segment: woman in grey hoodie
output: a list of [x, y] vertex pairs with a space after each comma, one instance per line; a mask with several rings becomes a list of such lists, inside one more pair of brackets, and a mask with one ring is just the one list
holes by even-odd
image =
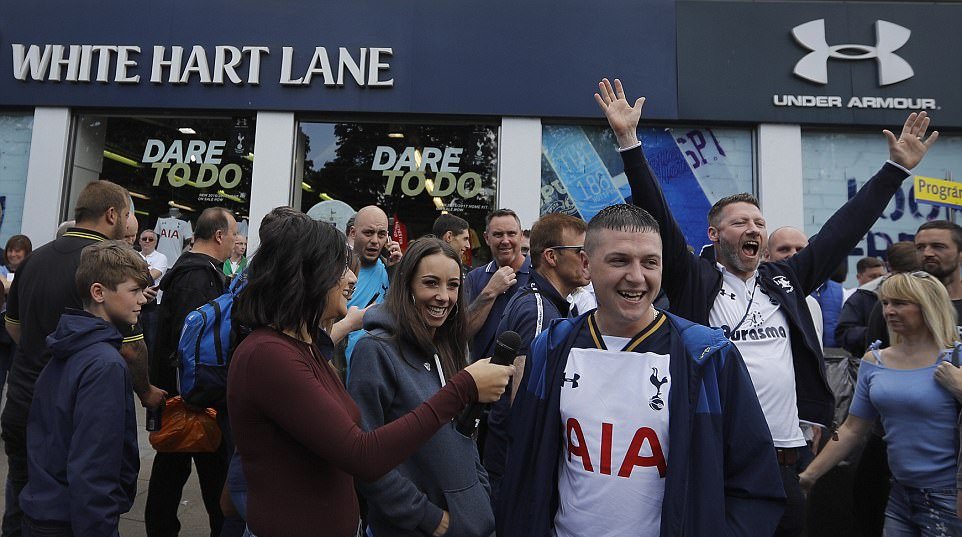
[[[372, 430], [407, 413], [437, 392], [451, 376], [466, 365], [466, 325], [460, 261], [456, 253], [443, 241], [428, 238], [414, 241], [399, 264], [384, 304], [366, 311], [363, 328], [369, 332], [359, 340], [353, 353], [348, 391], [361, 409], [364, 428]], [[367, 501], [369, 510], [368, 520], [375, 537], [412, 536], [487, 537], [494, 533], [494, 516], [490, 506], [487, 474], [481, 465], [475, 441], [460, 434], [452, 423], [445, 426], [406, 462], [377, 481], [368, 483], [358, 482], [358, 488]]]

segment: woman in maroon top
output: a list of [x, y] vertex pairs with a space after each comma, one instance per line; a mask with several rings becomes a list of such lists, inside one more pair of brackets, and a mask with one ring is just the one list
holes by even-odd
[[335, 536], [344, 537], [359, 535], [359, 509], [354, 490], [354, 478], [373, 481], [406, 459], [471, 402], [497, 400], [514, 369], [479, 362], [454, 375], [442, 390], [408, 414], [369, 433], [361, 430], [359, 410], [347, 393], [329, 360], [334, 347], [328, 335], [315, 327], [345, 315], [355, 277], [346, 265], [348, 254], [344, 235], [334, 228], [300, 213], [269, 223], [262, 232], [263, 240], [247, 269], [249, 283], [234, 302], [234, 320], [253, 329], [234, 353], [228, 379], [228, 412], [248, 484], [248, 527], [259, 537]]

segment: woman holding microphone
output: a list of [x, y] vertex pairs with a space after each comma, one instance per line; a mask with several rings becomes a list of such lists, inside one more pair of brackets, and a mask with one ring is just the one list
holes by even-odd
[[234, 352], [228, 378], [228, 402], [231, 423], [248, 485], [247, 526], [257, 537], [356, 536], [360, 531], [358, 502], [354, 490], [354, 479], [374, 481], [407, 458], [470, 403], [495, 401], [502, 392], [514, 368], [479, 362], [452, 376], [444, 388], [398, 419], [367, 433], [360, 426], [360, 414], [329, 361], [334, 347], [328, 334], [317, 328], [345, 315], [354, 275], [347, 266], [348, 254], [344, 235], [332, 227], [298, 213], [267, 224], [259, 250], [247, 267], [248, 283], [235, 299], [233, 320], [253, 329]]
[[[372, 430], [403, 416], [446, 387], [465, 365], [466, 320], [460, 261], [453, 249], [441, 240], [426, 238], [412, 242], [399, 265], [384, 304], [367, 312], [363, 323], [368, 334], [359, 340], [353, 355], [348, 391], [360, 407], [365, 428]], [[377, 481], [357, 484], [369, 507], [368, 521], [375, 537], [425, 536], [488, 537], [494, 533], [494, 515], [490, 504], [487, 474], [480, 462], [475, 442], [457, 431], [453, 423], [449, 423], [402, 464]]]

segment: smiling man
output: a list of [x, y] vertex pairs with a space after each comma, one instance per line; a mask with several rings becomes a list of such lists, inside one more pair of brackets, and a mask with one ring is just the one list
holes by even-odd
[[497, 533], [500, 537], [712, 535], [770, 535], [782, 512], [784, 498], [771, 439], [744, 363], [734, 345], [722, 333], [655, 309], [651, 303], [660, 291], [663, 267], [662, 244], [657, 221], [643, 209], [623, 204], [604, 208], [589, 222], [581, 259], [597, 293], [598, 309], [574, 319], [557, 319], [534, 341], [526, 361], [524, 374], [510, 414], [507, 463], [497, 503]]
[[804, 298], [824, 283], [879, 217], [891, 198], [938, 138], [938, 131], [925, 138], [929, 120], [925, 112], [909, 114], [898, 137], [888, 130], [883, 131], [888, 144], [889, 158], [878, 173], [827, 221], [804, 249], [783, 261], [761, 263], [766, 243], [766, 223], [756, 199], [749, 194], [739, 194], [718, 200], [708, 214], [708, 236], [712, 245], [701, 258], [688, 252], [686, 240], [643, 153], [636, 132], [645, 98], [629, 105], [620, 81], [603, 80], [595, 97], [615, 135], [620, 148], [634, 203], [649, 211], [662, 224], [661, 235], [665, 250], [665, 287], [673, 312], [699, 323], [722, 328], [744, 357], [776, 447], [788, 504], [775, 536], [799, 536], [804, 530], [805, 501], [797, 477], [805, 443], [799, 420], [824, 427], [833, 425], [834, 397], [826, 381], [823, 353]]
[[512, 209], [498, 209], [487, 216], [484, 237], [490, 249], [493, 261], [484, 266], [476, 268], [469, 273], [466, 280], [467, 298], [470, 302], [468, 317], [468, 333], [472, 338], [470, 345], [471, 362], [490, 356], [497, 336], [496, 331], [508, 302], [517, 290], [526, 285], [530, 274], [531, 261], [521, 254], [522, 231], [519, 218]]

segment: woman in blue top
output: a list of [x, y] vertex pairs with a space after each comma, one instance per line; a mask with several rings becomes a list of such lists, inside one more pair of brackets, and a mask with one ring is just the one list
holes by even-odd
[[838, 441], [830, 441], [799, 478], [803, 488], [810, 489], [816, 480], [850, 453], [870, 431], [875, 420], [880, 416], [884, 429], [893, 483], [886, 510], [884, 533], [887, 537], [952, 535], [962, 537], [962, 522], [955, 514], [958, 404], [950, 392], [937, 381], [935, 373], [938, 364], [951, 359], [953, 344], [957, 338], [955, 310], [943, 285], [935, 278], [924, 272], [893, 275], [881, 285], [880, 296], [892, 346], [880, 351], [874, 348], [862, 359], [855, 395], [847, 418], [838, 431]]

